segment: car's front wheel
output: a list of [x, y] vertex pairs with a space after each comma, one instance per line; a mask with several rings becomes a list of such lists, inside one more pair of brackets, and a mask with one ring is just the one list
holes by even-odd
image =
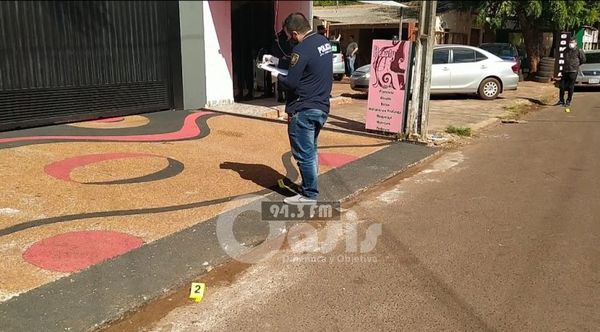
[[485, 100], [491, 100], [497, 98], [501, 91], [501, 84], [497, 79], [493, 78], [487, 78], [481, 82], [478, 93], [481, 98]]

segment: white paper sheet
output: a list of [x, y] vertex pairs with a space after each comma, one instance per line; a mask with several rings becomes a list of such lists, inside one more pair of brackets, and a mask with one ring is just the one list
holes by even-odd
[[258, 68], [274, 73], [286, 76], [288, 75], [288, 71], [284, 69], [278, 68], [275, 66], [270, 64], [264, 63], [260, 63], [259, 65], [258, 63]]

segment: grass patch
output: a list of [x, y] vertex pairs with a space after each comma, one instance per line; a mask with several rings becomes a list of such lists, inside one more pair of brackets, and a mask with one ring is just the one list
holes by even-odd
[[523, 105], [512, 105], [514, 106], [505, 107], [505, 109], [509, 114], [514, 115], [519, 115], [523, 109]]
[[472, 133], [471, 130], [471, 128], [465, 127], [460, 127], [448, 126], [446, 129], [446, 133], [453, 134], [460, 136], [463, 136], [470, 137]]
[[542, 107], [542, 106], [535, 104], [519, 104], [511, 106], [504, 107], [507, 113], [503, 116], [498, 117], [502, 120], [516, 120], [520, 118], [524, 115], [528, 113], [536, 110]]

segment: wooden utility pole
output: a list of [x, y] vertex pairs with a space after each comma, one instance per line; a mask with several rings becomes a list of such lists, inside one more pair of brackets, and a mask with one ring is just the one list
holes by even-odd
[[403, 7], [401, 7], [399, 8], [400, 14], [400, 19], [399, 17], [400, 22], [399, 23], [399, 35], [398, 40], [402, 41], [403, 39], [402, 29], [403, 23]]
[[409, 112], [407, 127], [407, 139], [415, 141], [427, 142], [427, 129], [428, 123], [432, 60], [435, 35], [435, 28], [437, 1], [422, 1], [418, 31], [418, 37], [415, 44], [416, 49], [415, 56], [416, 60], [413, 81], [411, 106]]

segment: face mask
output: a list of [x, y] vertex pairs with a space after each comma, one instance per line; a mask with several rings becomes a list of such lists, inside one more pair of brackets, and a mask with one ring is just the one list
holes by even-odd
[[293, 36], [293, 34], [289, 33], [286, 32], [285, 34], [287, 38], [288, 42], [291, 46], [295, 46], [299, 43]]
[[569, 48], [574, 49], [576, 46], [576, 44], [572, 43], [570, 45], [569, 43]]

